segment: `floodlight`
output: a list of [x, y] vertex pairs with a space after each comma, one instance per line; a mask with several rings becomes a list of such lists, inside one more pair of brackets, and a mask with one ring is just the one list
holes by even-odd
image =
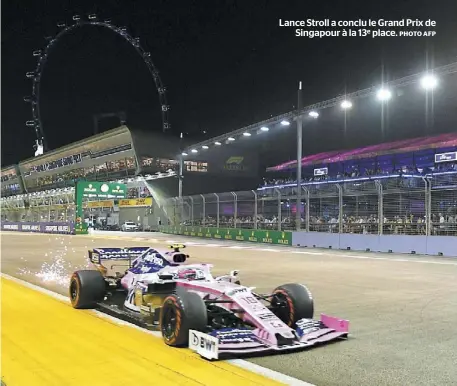
[[209, 148], [207, 145], [204, 145], [203, 144], [202, 149], [206, 149], [205, 150]]
[[264, 132], [268, 132], [269, 130], [269, 128], [264, 126], [265, 127], [261, 127], [260, 130]]
[[250, 135], [252, 134], [248, 132], [244, 132], [243, 135], [243, 136], [248, 137], [252, 136]]
[[231, 137], [230, 137], [226, 140], [231, 141], [235, 141], [235, 138]]
[[192, 149], [191, 152], [193, 153], [197, 153], [199, 152], [195, 149]]
[[308, 115], [313, 118], [315, 118], [315, 119], [319, 117], [319, 113], [315, 111], [310, 111]]
[[283, 120], [282, 122], [281, 120], [281, 125], [285, 126], [289, 126], [290, 124], [291, 123], [285, 120]]
[[390, 90], [382, 88], [377, 92], [377, 99], [381, 101], [387, 101], [391, 98], [392, 94]]
[[341, 104], [341, 108], [347, 110], [345, 109], [350, 109], [352, 106], [352, 102], [351, 102], [348, 100], [343, 100]]
[[182, 152], [183, 157], [184, 156], [185, 156], [189, 155], [185, 152]]
[[221, 144], [222, 143], [217, 141], [214, 143], [216, 146], [220, 146]]
[[421, 80], [420, 82], [423, 89], [427, 90], [431, 90], [435, 88], [437, 85], [438, 81], [436, 77], [432, 75], [425, 75]]

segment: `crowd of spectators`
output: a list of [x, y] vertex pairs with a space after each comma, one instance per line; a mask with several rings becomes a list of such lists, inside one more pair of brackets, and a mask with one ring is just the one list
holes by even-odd
[[[423, 176], [439, 172], [453, 171], [457, 171], [457, 163], [455, 162], [439, 164], [433, 167], [423, 168], [418, 168], [414, 166], [405, 166], [401, 168], [385, 169], [379, 168], [374, 168], [372, 169], [366, 168], [361, 171], [357, 166], [355, 166], [344, 172], [338, 172], [334, 175], [309, 176], [302, 178], [301, 183], [345, 179], [364, 177], [371, 177], [391, 175], [419, 175]], [[264, 178], [261, 187], [270, 186], [290, 184], [298, 183], [297, 182], [296, 178], [282, 178], [270, 179]]]
[[[424, 215], [416, 216], [411, 214], [402, 216], [398, 215], [385, 216], [383, 220], [383, 234], [408, 235], [426, 235], [426, 219]], [[378, 234], [380, 230], [379, 223], [379, 218], [375, 215], [359, 216], [344, 214], [341, 223], [342, 229], [342, 233], [359, 234]], [[456, 214], [445, 214], [441, 213], [433, 214], [431, 220], [431, 229], [430, 233], [433, 235], [457, 235], [457, 211]], [[310, 216], [309, 221], [309, 231], [318, 232], [339, 233], [340, 223], [338, 216]], [[254, 229], [254, 216], [243, 216], [237, 217], [235, 221], [233, 216], [219, 216], [219, 228], [235, 228], [234, 224], [236, 223], [236, 228], [245, 229]], [[257, 229], [279, 230], [279, 219], [276, 215], [269, 216], [257, 215]], [[217, 218], [213, 216], [206, 216], [205, 219], [197, 219], [193, 221], [188, 220], [181, 223], [181, 225], [194, 226], [217, 227]], [[281, 218], [281, 230], [294, 230], [296, 226], [295, 217], [285, 216]], [[304, 218], [301, 218], [301, 228], [306, 230], [306, 222]]]

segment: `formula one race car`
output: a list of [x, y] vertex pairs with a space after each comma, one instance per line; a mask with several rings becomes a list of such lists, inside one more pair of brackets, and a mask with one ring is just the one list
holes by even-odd
[[98, 270], [75, 271], [71, 278], [69, 287], [71, 303], [74, 308], [96, 308], [106, 313], [149, 329], [160, 331], [166, 344], [178, 347], [188, 346], [205, 358], [216, 359], [228, 354], [242, 354], [266, 351], [289, 351], [347, 338], [349, 325], [348, 321], [322, 314], [320, 320], [313, 320], [314, 308], [312, 295], [303, 284], [286, 284], [278, 287], [270, 294], [257, 294], [253, 288], [242, 286], [238, 279], [238, 271], [232, 271], [228, 275], [213, 277], [211, 273], [212, 266], [207, 264], [186, 264], [189, 256], [181, 251], [184, 246], [173, 245], [171, 251], [164, 252], [148, 247], [112, 248], [97, 248], [89, 252], [89, 258]]

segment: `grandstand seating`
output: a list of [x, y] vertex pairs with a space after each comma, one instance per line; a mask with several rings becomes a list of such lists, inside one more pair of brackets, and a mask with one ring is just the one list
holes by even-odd
[[[308, 156], [302, 158], [302, 183], [322, 181], [336, 182], [340, 180], [357, 179], [368, 177], [374, 179], [391, 175], [424, 175], [448, 171], [457, 171], [457, 162], [435, 163], [435, 154], [457, 152], [457, 133], [453, 133], [436, 136], [398, 141], [350, 150], [326, 152]], [[265, 179], [262, 188], [273, 187], [281, 187], [297, 183], [294, 170], [296, 169], [296, 161], [290, 161], [267, 169], [266, 171], [284, 174], [288, 172], [295, 176], [291, 177], [276, 177]], [[327, 167], [327, 174], [315, 176], [314, 170]]]
[[[309, 218], [301, 217], [302, 228], [310, 231], [370, 234], [378, 234], [382, 228], [382, 234], [425, 234], [428, 225], [430, 235], [457, 235], [457, 161], [435, 163], [435, 154], [457, 152], [457, 133], [425, 138], [411, 139], [346, 151], [333, 151], [309, 156], [302, 158], [303, 174], [302, 185], [305, 190], [302, 195], [302, 204], [306, 208]], [[207, 205], [205, 218], [186, 220], [182, 224], [228, 227], [295, 230], [296, 209], [295, 204], [296, 187], [295, 172], [296, 162], [287, 162], [267, 170], [281, 176], [266, 179], [257, 191], [256, 206], [253, 197], [239, 199], [244, 208], [238, 207], [236, 216], [229, 213], [234, 207], [229, 207], [217, 222], [211, 204]], [[195, 197], [189, 201], [197, 212], [202, 204]], [[326, 168], [327, 174], [315, 176], [314, 170]], [[257, 217], [253, 216], [254, 206], [259, 207]], [[430, 213], [430, 220], [427, 224], [426, 213]]]
[[[124, 126], [117, 128], [68, 145], [9, 167], [3, 168], [1, 172], [2, 184], [2, 196], [6, 197], [24, 193], [32, 193], [53, 189], [73, 187], [77, 181], [86, 180], [106, 181], [121, 180], [130, 180], [136, 176], [147, 176], [171, 171], [178, 172], [179, 164], [176, 156], [179, 152], [179, 141], [158, 133], [148, 133], [133, 131]], [[217, 187], [230, 189], [236, 179], [239, 185], [250, 187], [258, 183], [258, 172], [250, 165], [255, 165], [253, 159], [246, 156], [239, 170], [226, 170], [226, 161], [232, 156], [234, 150], [226, 149], [225, 152], [219, 151], [210, 156], [206, 155], [196, 155], [184, 160], [183, 171], [192, 184], [186, 184], [185, 189], [201, 192], [210, 187], [206, 175], [212, 174], [211, 180], [218, 179]], [[172, 188], [168, 182], [156, 180], [155, 184], [160, 186], [165, 195], [173, 195], [177, 189], [176, 179]], [[211, 157], [210, 162], [204, 157]]]

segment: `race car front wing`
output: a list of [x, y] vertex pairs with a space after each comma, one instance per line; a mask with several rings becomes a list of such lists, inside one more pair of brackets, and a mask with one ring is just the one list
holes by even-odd
[[189, 331], [189, 348], [197, 353], [206, 359], [215, 360], [228, 356], [236, 356], [264, 352], [272, 352], [293, 351], [348, 338], [349, 330], [349, 321], [322, 314], [320, 320], [303, 319], [297, 322], [296, 334], [299, 338], [291, 343], [279, 345], [268, 343], [268, 333], [258, 329], [255, 330], [242, 328], [238, 329], [228, 328], [220, 330], [215, 330], [208, 334], [193, 330]]

